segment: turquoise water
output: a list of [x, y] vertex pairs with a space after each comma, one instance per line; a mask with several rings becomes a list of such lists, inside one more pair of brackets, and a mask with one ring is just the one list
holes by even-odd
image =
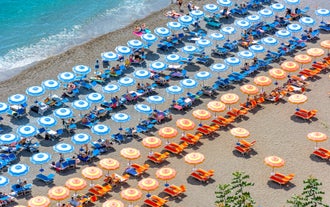
[[0, 7], [0, 72], [2, 72], [23, 67], [64, 51], [71, 47], [85, 42], [91, 39], [123, 27], [136, 20], [144, 17], [151, 13], [167, 6], [170, 4], [170, 0], [72, 0], [0, 0]]

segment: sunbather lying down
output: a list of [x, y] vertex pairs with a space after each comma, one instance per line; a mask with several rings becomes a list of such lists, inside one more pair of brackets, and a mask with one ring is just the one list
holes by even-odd
[[176, 19], [180, 17], [181, 15], [182, 17], [182, 15], [174, 10], [172, 10], [167, 12], [164, 14], [164, 15], [168, 17], [170, 17]]

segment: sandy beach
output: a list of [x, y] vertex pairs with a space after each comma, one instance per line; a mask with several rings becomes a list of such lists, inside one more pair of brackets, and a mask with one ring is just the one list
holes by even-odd
[[[214, 136], [202, 138], [200, 143], [193, 147], [187, 148], [182, 156], [171, 156], [163, 165], [155, 165], [146, 160], [149, 150], [136, 140], [132, 140], [127, 143], [114, 145], [114, 150], [99, 157], [102, 158], [113, 158], [121, 162], [121, 168], [113, 172], [122, 174], [127, 165], [127, 161], [119, 153], [122, 148], [131, 147], [141, 150], [141, 157], [133, 162], [140, 164], [146, 163], [150, 164], [150, 168], [143, 177], [156, 178], [155, 173], [157, 169], [163, 166], [171, 167], [177, 170], [177, 176], [168, 183], [179, 185], [183, 184], [187, 187], [186, 196], [181, 199], [170, 199], [166, 206], [177, 207], [199, 207], [214, 206], [215, 197], [214, 193], [218, 184], [230, 183], [234, 171], [243, 171], [250, 175], [250, 181], [256, 184], [248, 190], [256, 202], [255, 206], [272, 207], [291, 206], [285, 203], [293, 194], [300, 194], [303, 189], [303, 181], [310, 176], [318, 178], [323, 184], [321, 189], [325, 192], [324, 203], [330, 204], [330, 184], [329, 170], [330, 162], [321, 160], [311, 155], [314, 149], [315, 144], [307, 139], [306, 135], [310, 132], [317, 131], [322, 132], [330, 136], [330, 101], [329, 97], [330, 87], [328, 74], [322, 73], [315, 80], [309, 81], [308, 89], [305, 93], [309, 99], [301, 108], [318, 110], [316, 119], [310, 122], [293, 117], [296, 106], [288, 102], [286, 97], [280, 103], [266, 103], [238, 121], [228, 128], [221, 128]], [[57, 79], [57, 74], [64, 71], [70, 71], [73, 66], [82, 64], [94, 67], [95, 59], [101, 59], [100, 54], [106, 51], [113, 51], [117, 45], [125, 45], [128, 40], [138, 38], [131, 33], [135, 25], [145, 23], [152, 30], [158, 26], [166, 26], [167, 22], [171, 20], [163, 15], [166, 11], [173, 9], [179, 10], [177, 4], [171, 6], [134, 23], [123, 29], [109, 33], [84, 44], [71, 49], [64, 53], [40, 62], [11, 79], [0, 83], [0, 102], [6, 102], [8, 97], [13, 94], [20, 93], [24, 94], [27, 87], [41, 84], [42, 80]], [[173, 111], [173, 120], [156, 126], [155, 130], [147, 134], [138, 134], [143, 138], [147, 136], [158, 136], [157, 129], [166, 126], [175, 127], [175, 121], [179, 118], [185, 117], [199, 123], [192, 115], [192, 111], [196, 109], [206, 109], [207, 103], [213, 99], [218, 101], [221, 95], [228, 92], [237, 93], [240, 98], [239, 104], [245, 102], [247, 96], [240, 91], [240, 86], [247, 83], [253, 84], [253, 76], [248, 78], [240, 85], [234, 83], [230, 89], [221, 89], [215, 98], [204, 97], [188, 111], [181, 112]], [[184, 161], [183, 156], [195, 150], [205, 155], [205, 161], [198, 166], [206, 170], [215, 169], [215, 174], [210, 183], [206, 184], [201, 183], [189, 177], [193, 167]], [[23, 151], [18, 154], [18, 162], [28, 164], [31, 168], [29, 173], [26, 177], [28, 182], [33, 183], [32, 195], [17, 199], [19, 204], [26, 205], [28, 200], [33, 196], [42, 195], [47, 196], [47, 190], [55, 185], [47, 185], [33, 179], [39, 170], [39, 166], [35, 166], [28, 161], [32, 153]], [[281, 186], [269, 180], [269, 176], [272, 169], [264, 164], [264, 158], [273, 155], [279, 156], [285, 160], [285, 166], [276, 170], [285, 174], [294, 173], [296, 176], [288, 186]], [[250, 156], [242, 156], [233, 150], [238, 140], [229, 133], [230, 127], [242, 127], [250, 131], [249, 141], [256, 140], [256, 144]], [[18, 125], [33, 124], [37, 126], [38, 115], [31, 113], [26, 118], [17, 120], [6, 117], [2, 123], [5, 133], [15, 133]], [[69, 177], [82, 177], [81, 170], [87, 166], [97, 166], [97, 161], [89, 164], [80, 164], [76, 170], [70, 170], [60, 174], [56, 173], [54, 184], [62, 186]], [[138, 188], [137, 184], [140, 179], [132, 177], [124, 186], [117, 187], [94, 206], [101, 207], [101, 203], [109, 199], [115, 199], [122, 200], [126, 206], [128, 202], [122, 199], [119, 192], [128, 186]], [[125, 110], [120, 111], [131, 115], [131, 120], [123, 126], [135, 126], [141, 116], [134, 109], [134, 104], [125, 105]], [[58, 159], [58, 154], [53, 151], [53, 146], [59, 142], [40, 139], [40, 151], [52, 153], [54, 161]], [[155, 43], [147, 54], [147, 65], [156, 60], [164, 61], [164, 56], [170, 53], [157, 53]], [[194, 78], [195, 71], [211, 71], [208, 67], [201, 64], [185, 65], [189, 77]], [[156, 108], [163, 110], [169, 108], [173, 96], [166, 95], [165, 88], [158, 88], [158, 95], [166, 97], [166, 102]], [[307, 43], [309, 47], [320, 47], [321, 40], [330, 39], [329, 33], [321, 32], [320, 37], [317, 41]], [[110, 119], [100, 121], [112, 128], [111, 134], [119, 132], [119, 125]], [[159, 180], [160, 184], [159, 188], [150, 194], [162, 195], [164, 181]], [[207, 3], [215, 3], [215, 0], [206, 0], [202, 1], [194, 0], [195, 4], [200, 7]], [[65, 133], [59, 141], [71, 144], [71, 136]], [[286, 56], [285, 60], [292, 60], [295, 54], [306, 54], [306, 48], [298, 51], [291, 56]], [[93, 140], [99, 139], [86, 128], [79, 128], [79, 132], [86, 132], [93, 136]], [[300, 8], [310, 5], [312, 1], [308, 0], [301, 0]], [[218, 75], [213, 73], [213, 77], [205, 83], [212, 86]], [[143, 192], [143, 197], [133, 204], [142, 205], [147, 192]], [[235, 17], [225, 21], [224, 25], [232, 24], [239, 17]], [[223, 59], [218, 57], [212, 57], [213, 63], [223, 63]], [[172, 52], [180, 52], [182, 46], [194, 44], [185, 42]], [[206, 22], [202, 21], [201, 28], [206, 29], [210, 33], [217, 30], [204, 27]], [[318, 8], [329, 8], [325, 1], [319, 3]], [[0, 173], [10, 178], [12, 184], [18, 178], [10, 177], [7, 172]], [[284, 59], [279, 63], [272, 63], [269, 67], [279, 68]], [[326, 148], [330, 147], [329, 140], [319, 145]], [[179, 80], [171, 80], [169, 85], [179, 85]], [[270, 92], [276, 85], [265, 87], [265, 92]], [[83, 91], [78, 99], [84, 99], [88, 91]], [[309, 14], [319, 22], [319, 18], [315, 17], [314, 11], [309, 11]], [[268, 76], [267, 69], [256, 74]], [[138, 102], [147, 104], [146, 97], [142, 97]], [[96, 85], [95, 91], [102, 92], [101, 85]], [[163, 145], [155, 151], [162, 151], [166, 143], [163, 139]], [[44, 166], [46, 174], [55, 172]], [[128, 71], [132, 72], [142, 67], [133, 67]], [[170, 141], [177, 142], [181, 141], [179, 136]], [[239, 39], [239, 31], [231, 39]], [[230, 72], [229, 70], [220, 76], [225, 78]], [[27, 103], [32, 104], [35, 99], [31, 97]], [[198, 92], [199, 86], [189, 92]], [[118, 79], [111, 78], [111, 83], [115, 83]], [[117, 95], [125, 93], [124, 87]], [[102, 184], [103, 178], [95, 182]], [[63, 91], [59, 90], [55, 94], [60, 95]], [[9, 191], [10, 183], [4, 190]], [[105, 94], [107, 101], [111, 95]], [[58, 124], [55, 129], [60, 128], [62, 124]], [[184, 14], [188, 10], [184, 5]], [[315, 10], [315, 6], [311, 6], [311, 10]], [[131, 73], [125, 76], [133, 77]], [[51, 206], [56, 206], [53, 200]], [[210, 120], [204, 123], [211, 124]], [[79, 147], [75, 146], [77, 153]]]

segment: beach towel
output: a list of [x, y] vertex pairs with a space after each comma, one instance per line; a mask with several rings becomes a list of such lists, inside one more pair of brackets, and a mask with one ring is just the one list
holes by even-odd
[[140, 37], [143, 35], [143, 34], [144, 33], [140, 32], [133, 31], [132, 33], [137, 36]]

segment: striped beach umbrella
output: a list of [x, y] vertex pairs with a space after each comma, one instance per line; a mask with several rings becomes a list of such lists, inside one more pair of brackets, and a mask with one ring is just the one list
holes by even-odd
[[26, 94], [30, 96], [34, 96], [35, 97], [43, 95], [45, 93], [45, 89], [41, 86], [32, 86], [26, 89]]
[[269, 7], [275, 12], [283, 12], [286, 8], [283, 4], [279, 3], [274, 3], [276, 4], [273, 4]]
[[54, 116], [55, 116], [60, 119], [67, 119], [72, 117], [73, 115], [73, 111], [69, 108], [58, 108], [60, 109], [56, 109], [54, 112]]
[[83, 65], [77, 65], [73, 67], [72, 70], [75, 74], [82, 75], [86, 75], [90, 73], [91, 72], [91, 68], [87, 66]]
[[24, 95], [20, 94], [16, 94], [11, 96], [8, 98], [8, 103], [13, 105], [17, 105], [24, 104], [27, 102], [27, 97]]
[[54, 80], [48, 80], [44, 81], [40, 84], [47, 90], [58, 90], [56, 89], [60, 88], [60, 83], [58, 81]]
[[207, 4], [203, 5], [203, 8], [206, 12], [213, 13], [217, 12], [219, 9], [219, 7], [217, 5], [213, 4]]
[[154, 71], [160, 71], [158, 72], [165, 70], [168, 66], [168, 65], [162, 62], [158, 61], [156, 62], [152, 62], [154, 63], [150, 64], [150, 68]]
[[8, 172], [11, 176], [16, 177], [20, 177], [25, 175], [29, 172], [30, 168], [28, 165], [24, 164], [15, 164], [8, 167]]
[[48, 116], [44, 116], [39, 118], [38, 119], [37, 121], [39, 125], [43, 127], [48, 128], [54, 127], [57, 123], [57, 120], [55, 118]]
[[0, 102], [0, 114], [6, 113], [9, 109], [9, 105], [3, 102]]
[[63, 143], [59, 143], [57, 144], [54, 146], [53, 145], [53, 150], [58, 153], [65, 154], [73, 152], [74, 148], [75, 147], [69, 144]]
[[70, 72], [62, 72], [64, 73], [60, 73], [57, 77], [58, 77], [58, 81], [59, 80], [66, 83], [73, 82], [76, 78], [75, 74]]
[[194, 20], [191, 16], [185, 15], [181, 16], [178, 18], [178, 20], [182, 25], [187, 26], [191, 25], [194, 21]]
[[32, 137], [37, 134], [37, 128], [35, 126], [29, 125], [23, 125], [25, 126], [21, 126], [17, 128], [17, 134], [22, 137]]
[[153, 43], [158, 40], [157, 36], [153, 35], [155, 34], [145, 33], [147, 34], [143, 34], [141, 37], [142, 40], [149, 43]]
[[132, 39], [134, 40], [129, 40], [127, 43], [128, 47], [136, 49], [139, 49], [143, 47], [144, 45], [140, 40]]
[[244, 19], [242, 20], [236, 20], [234, 23], [235, 25], [241, 29], [245, 30], [250, 28], [251, 26], [251, 25], [250, 21], [244, 20]]
[[14, 134], [2, 134], [4, 135], [0, 135], [0, 144], [3, 145], [9, 145], [13, 143], [17, 142], [21, 139], [19, 137]]
[[109, 61], [114, 61], [118, 60], [118, 55], [115, 53], [111, 51], [109, 52], [105, 52], [101, 54], [102, 60]]
[[172, 34], [170, 30], [168, 28], [162, 27], [156, 27], [154, 31], [156, 35], [160, 36], [158, 37], [164, 37], [162, 38], [170, 36]]
[[178, 31], [176, 30], [181, 30], [183, 26], [180, 22], [169, 22], [168, 21], [167, 26], [170, 30]]
[[116, 53], [118, 53], [118, 54], [123, 56], [127, 56], [133, 53], [133, 51], [131, 50], [132, 49], [126, 46], [117, 46], [115, 49]]
[[75, 134], [75, 135], [71, 137], [71, 141], [75, 144], [78, 145], [82, 145], [87, 144], [91, 142], [92, 138], [89, 134], [85, 133], [78, 133], [80, 134]]

